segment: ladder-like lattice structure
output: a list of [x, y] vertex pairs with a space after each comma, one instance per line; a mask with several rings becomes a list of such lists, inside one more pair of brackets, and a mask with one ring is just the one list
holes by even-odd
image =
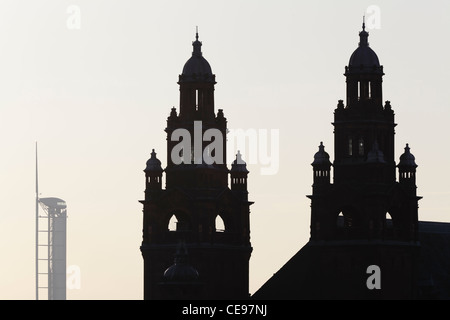
[[50, 198], [41, 198], [36, 200], [44, 212], [42, 215], [37, 212], [37, 236], [36, 253], [37, 259], [36, 264], [37, 280], [36, 297], [38, 300], [40, 296], [47, 291], [48, 300], [66, 300], [66, 238], [67, 210], [65, 201], [61, 199], [52, 197]]

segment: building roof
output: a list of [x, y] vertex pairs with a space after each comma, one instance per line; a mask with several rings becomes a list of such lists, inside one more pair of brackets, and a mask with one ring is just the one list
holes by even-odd
[[67, 208], [66, 207], [66, 202], [63, 200], [59, 198], [53, 197], [48, 197], [46, 198], [39, 198], [39, 202], [50, 208], [61, 209]]
[[419, 224], [419, 234], [421, 245], [420, 270], [419, 283], [422, 288], [429, 291], [424, 293], [432, 296], [431, 298], [450, 300], [450, 223], [426, 221], [421, 221]]
[[[420, 250], [418, 284], [419, 291], [419, 297], [429, 299], [450, 299], [450, 223], [423, 221], [419, 221], [419, 228]], [[309, 276], [311, 271], [309, 262], [310, 260], [310, 247], [309, 243], [303, 247], [290, 259], [265, 283], [252, 295], [252, 299], [273, 300], [281, 299], [284, 300], [294, 300], [311, 299], [310, 292], [303, 288], [315, 288]]]

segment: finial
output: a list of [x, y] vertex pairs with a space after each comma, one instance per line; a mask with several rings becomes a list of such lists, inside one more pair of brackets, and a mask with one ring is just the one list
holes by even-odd
[[193, 43], [193, 55], [200, 56], [202, 55], [201, 48], [202, 44], [201, 43], [198, 39], [199, 38], [198, 33], [198, 26], [196, 26], [196, 39]]
[[242, 156], [240, 152], [240, 150], [238, 150], [236, 156], [236, 163], [238, 164], [242, 164]]
[[360, 40], [359, 44], [360, 48], [362, 46], [367, 47], [369, 45], [368, 42], [368, 37], [369, 33], [365, 31], [365, 16], [363, 16], [363, 21], [362, 28], [363, 30], [359, 32]]
[[319, 150], [322, 151], [324, 151], [324, 146], [322, 141], [321, 141], [319, 146]]

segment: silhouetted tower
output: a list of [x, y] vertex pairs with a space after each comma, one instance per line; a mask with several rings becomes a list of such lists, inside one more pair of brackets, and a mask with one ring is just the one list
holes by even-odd
[[231, 180], [231, 189], [235, 194], [239, 198], [244, 201], [247, 201], [248, 199], [247, 180], [249, 171], [247, 169], [245, 161], [242, 158], [239, 150], [236, 156], [236, 159], [233, 161], [230, 172]]
[[66, 300], [66, 276], [67, 272], [66, 259], [66, 248], [67, 208], [65, 200], [57, 198], [51, 197], [49, 198], [40, 198], [39, 203], [46, 214], [37, 216], [43, 222], [37, 224], [41, 227], [38, 231], [41, 235], [39, 236], [38, 249], [38, 263], [39, 267], [37, 276], [41, 278], [38, 283], [38, 288], [47, 290], [47, 296], [48, 300]]
[[[66, 250], [67, 210], [66, 201], [55, 197], [43, 198], [39, 198], [38, 177], [38, 158], [37, 141], [36, 143], [36, 174], [35, 178], [36, 186], [35, 208], [36, 219], [35, 223], [36, 231], [35, 265], [36, 271], [36, 300], [41, 299], [41, 293], [46, 291], [48, 300], [66, 300]], [[40, 215], [39, 207], [42, 207], [44, 214]]]
[[[179, 114], [173, 107], [167, 120], [167, 167], [163, 170], [154, 149], [145, 169], [146, 183], [145, 200], [141, 201], [143, 205], [143, 238], [141, 249], [144, 260], [144, 299], [166, 299], [158, 285], [164, 272], [173, 262], [173, 255], [180, 240], [184, 241], [189, 257], [190, 264], [199, 272], [199, 279], [204, 285], [204, 299], [246, 299], [249, 294], [249, 259], [251, 254], [249, 213], [252, 202], [248, 202], [247, 189], [247, 169], [244, 161], [238, 164], [238, 172], [231, 171], [231, 190], [228, 185], [230, 172], [226, 163], [226, 143], [227, 121], [221, 108], [215, 113], [214, 100], [215, 77], [208, 62], [203, 56], [197, 32], [193, 47], [192, 57], [185, 63], [181, 76], [179, 74], [180, 102]], [[176, 220], [176, 229], [169, 229], [169, 222]], [[224, 231], [217, 228], [220, 221], [224, 226]], [[163, 172], [165, 177], [165, 190], [162, 187]]]
[[[330, 180], [331, 163], [322, 143], [314, 157], [313, 167], [314, 175], [313, 194], [308, 196], [311, 200], [311, 232], [310, 243], [315, 245], [318, 272], [322, 272], [322, 279], [318, 285], [324, 285], [330, 296], [341, 294], [341, 298], [410, 298], [414, 296], [415, 259], [418, 246], [418, 199], [416, 194], [415, 175], [416, 165], [408, 147], [400, 159], [399, 167], [400, 181], [396, 181], [396, 165], [394, 157], [394, 114], [389, 101], [382, 103], [382, 84], [383, 68], [380, 64], [377, 56], [368, 43], [368, 35], [363, 22], [363, 30], [359, 33], [360, 39], [358, 48], [354, 51], [345, 70], [347, 86], [347, 102], [340, 99], [334, 113], [334, 141], [333, 184]], [[388, 288], [371, 291], [367, 289], [365, 268], [372, 264], [379, 265]], [[333, 277], [332, 273], [340, 268], [347, 268], [348, 272]]]

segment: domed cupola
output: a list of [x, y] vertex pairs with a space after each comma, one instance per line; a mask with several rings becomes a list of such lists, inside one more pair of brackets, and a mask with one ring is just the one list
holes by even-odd
[[322, 142], [320, 142], [319, 151], [315, 153], [313, 163], [311, 164], [313, 167], [314, 181], [314, 185], [325, 185], [330, 183], [330, 171], [331, 165], [330, 158], [329, 154], [325, 150], [325, 148]]
[[400, 160], [397, 166], [399, 170], [399, 182], [403, 184], [409, 184], [415, 186], [416, 172], [417, 164], [416, 164], [414, 155], [410, 153], [410, 149], [408, 144], [406, 144], [405, 151], [400, 157]]
[[329, 166], [331, 165], [330, 158], [329, 154], [324, 150], [325, 148], [322, 141], [321, 143], [320, 141], [319, 150], [319, 151], [315, 153], [314, 158], [314, 162], [313, 160], [312, 166], [321, 166], [326, 165], [324, 166]]
[[196, 40], [192, 43], [193, 47], [192, 57], [186, 62], [183, 68], [182, 73], [179, 77], [179, 83], [184, 82], [208, 82], [215, 83], [215, 75], [213, 75], [211, 67], [207, 60], [203, 56], [201, 49], [202, 43], [198, 39], [198, 32], [196, 32]]
[[240, 172], [249, 173], [248, 169], [247, 171], [246, 163], [242, 158], [242, 156], [239, 150], [238, 151], [236, 155], [236, 159], [232, 162], [231, 168], [231, 172]]
[[155, 149], [152, 149], [151, 157], [147, 160], [146, 164], [146, 168], [143, 170], [146, 172], [151, 172], [149, 171], [158, 172], [162, 172], [163, 170], [161, 166], [161, 162], [156, 156]]
[[231, 190], [239, 197], [243, 200], [248, 201], [247, 180], [249, 171], [247, 169], [246, 162], [242, 158], [240, 151], [238, 151], [236, 155], [236, 159], [232, 163], [230, 172], [231, 182]]
[[198, 281], [199, 277], [199, 273], [193, 266], [188, 263], [188, 256], [187, 249], [183, 241], [178, 247], [175, 255], [174, 264], [165, 270], [163, 277], [165, 282], [194, 282]]
[[409, 144], [406, 144], [405, 151], [400, 157], [400, 161], [398, 165], [399, 169], [401, 167], [406, 168], [404, 167], [415, 168], [417, 167], [417, 164], [415, 162], [415, 158], [413, 154], [411, 154]]
[[365, 23], [363, 22], [362, 30], [359, 34], [360, 40], [358, 48], [354, 51], [350, 58], [348, 67], [346, 69], [346, 73], [383, 73], [383, 69], [380, 65], [379, 60], [377, 55], [369, 46], [368, 39], [369, 33], [365, 29]]
[[144, 170], [146, 179], [146, 183], [145, 196], [146, 200], [150, 199], [154, 194], [160, 192], [162, 188], [162, 176], [163, 170], [161, 166], [161, 162], [156, 156], [155, 150], [153, 148], [150, 159], [146, 163], [146, 167]]
[[363, 21], [362, 30], [359, 34], [360, 40], [358, 48], [353, 53], [350, 58], [348, 66], [345, 67], [345, 75], [347, 79], [347, 108], [351, 108], [355, 106], [363, 106], [380, 110], [383, 108], [382, 101], [382, 76], [384, 75], [383, 68], [380, 64], [378, 57], [374, 51], [369, 47], [368, 38], [369, 33], [365, 29], [365, 24]]

